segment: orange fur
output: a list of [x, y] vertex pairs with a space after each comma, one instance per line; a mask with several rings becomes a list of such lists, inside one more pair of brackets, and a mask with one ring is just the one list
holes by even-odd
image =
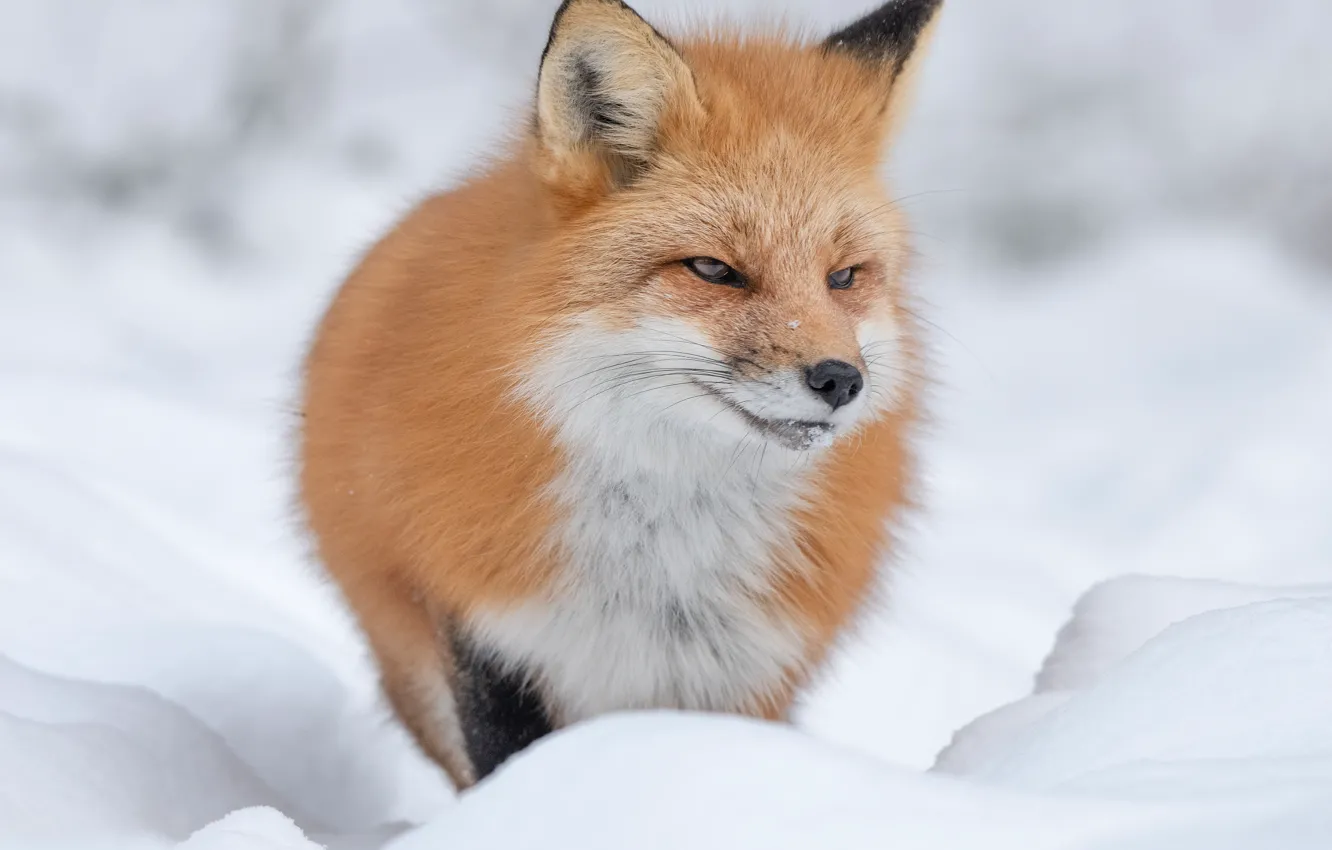
[[[545, 115], [499, 161], [456, 188], [425, 201], [370, 251], [333, 300], [307, 360], [300, 490], [322, 562], [344, 591], [376, 654], [393, 708], [460, 787], [472, 782], [470, 766], [429, 720], [428, 694], [449, 686], [453, 661], [440, 629], [477, 611], [499, 610], [549, 596], [566, 566], [550, 532], [562, 517], [548, 490], [570, 461], [551, 427], [517, 390], [528, 365], [542, 358], [551, 330], [573, 315], [595, 315], [609, 327], [628, 327], [643, 315], [669, 315], [702, 329], [721, 353], [766, 368], [791, 368], [815, 355], [864, 364], [852, 329], [877, 311], [893, 316], [906, 338], [903, 383], [893, 408], [827, 449], [792, 521], [794, 544], [776, 555], [779, 570], [761, 605], [803, 633], [809, 649], [782, 684], [736, 708], [767, 718], [784, 717], [794, 694], [865, 600], [889, 543], [889, 523], [906, 504], [910, 470], [907, 431], [914, 417], [916, 361], [901, 289], [908, 251], [901, 220], [875, 176], [898, 101], [897, 85], [876, 65], [776, 36], [711, 35], [677, 44], [682, 64], [670, 66], [648, 153], [636, 137], [617, 140], [614, 152], [577, 142], [576, 132]], [[678, 261], [695, 256], [717, 257], [751, 276], [751, 290], [721, 288], [693, 277]], [[835, 293], [807, 282], [854, 263], [863, 269], [854, 289]], [[569, 15], [621, 15], [597, 0], [574, 0]]]

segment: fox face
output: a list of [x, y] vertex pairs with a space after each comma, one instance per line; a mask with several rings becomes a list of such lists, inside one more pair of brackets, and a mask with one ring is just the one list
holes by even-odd
[[563, 317], [533, 357], [541, 366], [527, 388], [561, 422], [594, 434], [612, 422], [633, 420], [691, 429], [702, 439], [754, 440], [794, 452], [817, 451], [892, 409], [909, 364], [900, 283], [908, 255], [904, 222], [877, 175], [917, 45], [939, 4], [937, 0], [900, 0], [885, 7], [877, 28], [872, 16], [818, 44], [796, 44], [778, 35], [746, 39], [720, 34], [673, 44], [617, 0], [571, 0], [560, 10], [542, 66], [538, 97], [535, 161], [551, 196], [560, 234], [542, 263], [557, 270], [546, 313]]

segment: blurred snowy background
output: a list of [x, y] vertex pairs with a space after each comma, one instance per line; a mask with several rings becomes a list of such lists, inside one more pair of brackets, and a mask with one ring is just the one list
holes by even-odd
[[[662, 718], [608, 722], [552, 741], [459, 805], [383, 716], [359, 639], [310, 569], [291, 509], [288, 473], [296, 365], [317, 314], [355, 257], [416, 199], [460, 175], [524, 112], [555, 0], [0, 0], [0, 846], [167, 846], [235, 810], [248, 810], [196, 836], [190, 847], [307, 847], [271, 805], [330, 847], [375, 847], [409, 823], [436, 822], [401, 841], [409, 846], [616, 846], [828, 846], [965, 847], [1021, 846], [1312, 847], [1332, 845], [1332, 704], [1327, 589], [1332, 582], [1332, 57], [1332, 6], [1323, 0], [950, 0], [890, 175], [919, 235], [915, 284], [937, 356], [933, 421], [922, 440], [924, 510], [912, 520], [887, 606], [845, 650], [800, 717], [810, 740], [746, 726]], [[779, 18], [818, 34], [867, 10], [871, 0], [638, 0], [633, 6], [669, 31], [694, 18]], [[1017, 700], [958, 737], [939, 770], [971, 774], [973, 786], [919, 774], [968, 722]], [[507, 816], [542, 794], [541, 832]], [[656, 805], [680, 815], [672, 827], [642, 828]], [[1228, 766], [1198, 782], [1190, 758]], [[1195, 820], [1160, 801], [1187, 799]]]

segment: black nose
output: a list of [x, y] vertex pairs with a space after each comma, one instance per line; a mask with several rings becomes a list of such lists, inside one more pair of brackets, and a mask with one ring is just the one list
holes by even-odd
[[863, 388], [864, 383], [862, 374], [854, 365], [843, 361], [830, 359], [823, 361], [808, 369], [806, 375], [808, 386], [824, 399], [834, 410], [848, 403], [856, 397]]

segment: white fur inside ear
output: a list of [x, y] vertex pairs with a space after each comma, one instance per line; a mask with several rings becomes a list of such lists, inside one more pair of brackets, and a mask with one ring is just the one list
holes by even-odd
[[593, 0], [572, 3], [557, 20], [541, 70], [538, 92], [538, 116], [542, 141], [559, 152], [594, 145], [602, 145], [612, 152], [644, 160], [653, 148], [657, 128], [671, 97], [693, 98], [692, 75], [674, 48], [631, 10], [621, 4]]

